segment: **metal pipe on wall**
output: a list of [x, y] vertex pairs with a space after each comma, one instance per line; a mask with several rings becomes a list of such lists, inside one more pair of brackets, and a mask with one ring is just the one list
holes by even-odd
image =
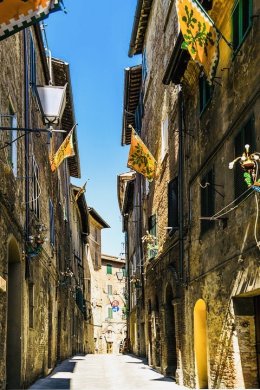
[[184, 235], [183, 228], [184, 230], [183, 215], [183, 181], [184, 183], [183, 170], [184, 157], [183, 154], [183, 95], [181, 85], [178, 96], [178, 117], [179, 139], [179, 150], [178, 173], [178, 193], [179, 215], [179, 264], [178, 269], [179, 277], [180, 281], [183, 281], [183, 271], [184, 249], [184, 244], [183, 239]]
[[[25, 175], [25, 244], [26, 266], [26, 277], [30, 276], [29, 275], [29, 259], [26, 253], [26, 246], [29, 239], [29, 221], [30, 217], [29, 200], [29, 167], [30, 169], [29, 162], [29, 133], [25, 131], [24, 146], [24, 153]], [[28, 63], [28, 45], [27, 34], [28, 30], [26, 28], [23, 32], [24, 64], [24, 126], [27, 130], [30, 124], [29, 111], [29, 86]]]

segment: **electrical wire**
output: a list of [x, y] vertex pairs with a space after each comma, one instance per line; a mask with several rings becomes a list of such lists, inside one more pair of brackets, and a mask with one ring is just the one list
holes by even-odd
[[235, 199], [223, 208], [220, 210], [209, 219], [212, 220], [217, 219], [219, 218], [234, 210], [235, 209], [251, 195], [252, 195], [253, 192], [249, 192], [251, 193], [245, 198], [240, 201], [237, 205], [226, 211], [222, 213], [222, 211], [226, 210], [229, 207], [240, 199], [247, 193], [251, 190], [251, 188], [247, 188], [247, 190], [245, 191]]

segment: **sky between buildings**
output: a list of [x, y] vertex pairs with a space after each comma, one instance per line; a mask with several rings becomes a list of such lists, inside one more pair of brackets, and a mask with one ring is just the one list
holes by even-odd
[[124, 68], [141, 62], [140, 57], [128, 58], [128, 50], [136, 4], [136, 0], [96, 0], [92, 1], [82, 0], [64, 0], [68, 13], [58, 12], [53, 14], [45, 21], [48, 44], [53, 57], [67, 61], [70, 65], [76, 117], [78, 124], [78, 138], [82, 179], [72, 181], [77, 185], [81, 185], [88, 179], [86, 194], [87, 204], [95, 209], [111, 227], [111, 229], [104, 229], [102, 236], [102, 251], [107, 254], [118, 256], [124, 251], [122, 245], [124, 241], [121, 218], [118, 206], [117, 195], [117, 175], [129, 170], [126, 166], [129, 147], [121, 147], [121, 140], [124, 78]]

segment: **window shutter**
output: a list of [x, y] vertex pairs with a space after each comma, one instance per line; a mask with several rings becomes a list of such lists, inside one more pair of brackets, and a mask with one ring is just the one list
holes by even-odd
[[112, 295], [112, 285], [107, 285], [107, 293], [108, 295]]
[[108, 310], [108, 317], [109, 319], [113, 319], [113, 312], [111, 307], [109, 307]]
[[150, 216], [148, 220], [148, 229], [150, 234], [156, 237], [157, 236], [157, 232], [156, 225], [157, 224], [156, 220], [156, 216], [155, 214], [151, 216]]
[[179, 228], [178, 206], [178, 178], [175, 178], [175, 179], [169, 182], [168, 185], [168, 227], [175, 229], [175, 230]]
[[112, 265], [111, 264], [107, 264], [107, 274], [111, 274], [112, 276]]
[[239, 40], [240, 42], [239, 35], [239, 3], [238, 3], [233, 12], [232, 18], [233, 32], [233, 47], [235, 51], [239, 45]]
[[[212, 168], [202, 179], [201, 183], [203, 187], [201, 187], [201, 217], [210, 217], [214, 215], [215, 211], [215, 191], [214, 187], [215, 183], [214, 172]], [[202, 218], [201, 223], [201, 233], [203, 234], [213, 226], [214, 226], [214, 221], [209, 220], [205, 219], [204, 221]]]
[[49, 210], [50, 226], [50, 244], [53, 245], [54, 245], [55, 241], [55, 236], [54, 219], [54, 211], [53, 204], [50, 198], [49, 201]]

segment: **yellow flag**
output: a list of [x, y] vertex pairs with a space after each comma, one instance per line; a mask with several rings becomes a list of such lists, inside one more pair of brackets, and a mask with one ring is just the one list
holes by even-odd
[[69, 133], [57, 151], [54, 155], [50, 156], [50, 159], [51, 169], [53, 173], [59, 166], [63, 161], [66, 158], [74, 156], [75, 154], [73, 143], [73, 135], [74, 127]]
[[60, 0], [0, 0], [0, 40], [5, 38], [47, 17], [49, 13], [56, 11], [61, 9], [62, 5]]
[[75, 201], [76, 203], [78, 199], [84, 192], [85, 194], [86, 188], [86, 187], [87, 181], [83, 186], [83, 188], [82, 186], [76, 195], [75, 197]]
[[127, 166], [135, 171], [140, 173], [144, 176], [150, 181], [152, 181], [155, 175], [156, 171], [156, 166], [157, 162], [139, 136], [133, 130], [131, 137], [131, 145], [129, 153], [128, 161]]
[[181, 31], [183, 35], [184, 41], [182, 45], [182, 49], [187, 49], [193, 59], [203, 67], [207, 80], [211, 85], [217, 69], [219, 58], [219, 50], [218, 46], [220, 35], [215, 27], [213, 22], [207, 13], [197, 1], [198, 0], [177, 0], [176, 6], [177, 6], [178, 17]]

